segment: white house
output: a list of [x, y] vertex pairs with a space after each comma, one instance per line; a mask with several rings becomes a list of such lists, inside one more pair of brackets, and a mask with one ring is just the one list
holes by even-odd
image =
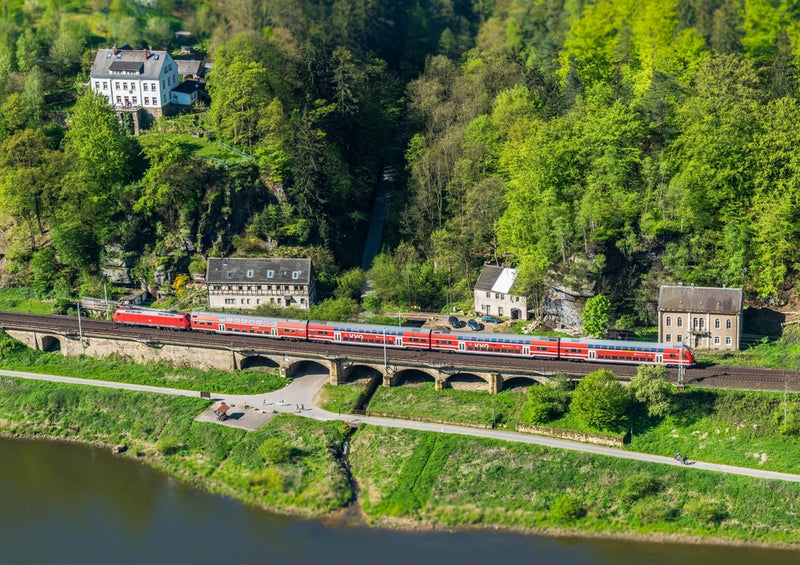
[[504, 268], [485, 264], [474, 287], [475, 311], [485, 315], [508, 317], [512, 319], [527, 319], [527, 300], [525, 296], [512, 294], [511, 289], [518, 273], [515, 269]]
[[99, 49], [90, 72], [90, 84], [92, 91], [104, 95], [111, 106], [121, 110], [133, 110], [142, 109], [153, 118], [172, 113], [172, 103], [171, 92], [179, 83], [178, 66], [168, 52], [148, 49], [136, 50], [126, 45], [120, 48]]

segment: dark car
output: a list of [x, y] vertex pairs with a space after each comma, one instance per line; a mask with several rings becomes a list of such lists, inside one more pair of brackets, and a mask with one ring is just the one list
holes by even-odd
[[474, 331], [479, 331], [483, 328], [482, 324], [480, 324], [473, 319], [469, 319], [466, 324]]
[[486, 315], [482, 316], [482, 321], [489, 323], [501, 323], [500, 319], [494, 316], [489, 315]]
[[452, 328], [459, 328], [461, 323], [459, 319], [455, 316], [450, 316], [448, 319], [448, 322]]

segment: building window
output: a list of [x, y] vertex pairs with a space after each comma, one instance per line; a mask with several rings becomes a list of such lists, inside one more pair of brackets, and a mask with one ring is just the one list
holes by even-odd
[[725, 344], [726, 346], [730, 346], [732, 343], [732, 339], [730, 336], [726, 336], [725, 340]]
[[300, 298], [300, 302], [301, 304], [305, 304], [305, 298]]
[[143, 89], [144, 91], [148, 91], [148, 85], [145, 81], [145, 83], [143, 83]]
[[232, 271], [228, 271], [227, 274], [227, 278], [231, 279], [233, 274], [233, 272]]
[[716, 329], [720, 329], [721, 326], [719, 318], [715, 318], [714, 324], [714, 328]]
[[491, 294], [488, 290], [486, 293], [486, 298], [490, 298], [491, 296]]
[[676, 336], [676, 341], [677, 343], [681, 343], [682, 341], [682, 335], [678, 334]]
[[696, 330], [698, 327], [698, 318], [694, 317], [696, 318], [693, 318], [693, 328]]
[[116, 84], [116, 87], [114, 88], [119, 89], [120, 87], [120, 82], [118, 81], [114, 84]]
[[247, 276], [248, 278], [252, 278], [253, 276], [253, 272], [252, 270], [248, 270], [247, 272]]
[[719, 345], [720, 343], [720, 336], [715, 336], [714, 339], [714, 343], [715, 345]]
[[245, 299], [241, 299], [241, 304], [245, 304]]
[[668, 343], [671, 343], [672, 339], [672, 338], [671, 334], [666, 334], [666, 339], [664, 340]]
[[108, 84], [105, 80], [103, 83], [103, 89], [106, 90], [108, 89]]
[[274, 271], [272, 270], [268, 270], [267, 273], [267, 277], [269, 278], [273, 278], [274, 275]]
[[503, 316], [503, 309], [502, 307], [498, 307], [498, 314], [499, 316]]
[[702, 318], [700, 318], [699, 323], [699, 327], [701, 331], [704, 329], [704, 319]]
[[121, 97], [119, 96], [117, 96], [116, 99], [117, 104], [121, 104]]
[[100, 85], [99, 81], [95, 81], [95, 89], [98, 90], [100, 89]]
[[677, 327], [682, 327], [682, 317], [678, 316], [676, 320], [677, 320]]
[[225, 299], [225, 304], [233, 304], [235, 303], [235, 299]]
[[732, 323], [731, 319], [727, 319], [726, 322], [726, 329], [728, 330], [732, 329]]
[[135, 96], [133, 96], [132, 99], [133, 104], [136, 105], [138, 100], [139, 99]]
[[666, 316], [665, 321], [666, 328], [671, 326], [671, 316]]
[[297, 280], [299, 277], [299, 271], [293, 271], [292, 275], [292, 279]]
[[500, 295], [500, 299], [503, 300], [505, 300], [505, 295], [501, 293]]

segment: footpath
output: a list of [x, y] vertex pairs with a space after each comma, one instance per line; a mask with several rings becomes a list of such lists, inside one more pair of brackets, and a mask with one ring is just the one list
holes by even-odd
[[[345, 415], [329, 412], [315, 406], [314, 400], [320, 388], [328, 379], [328, 374], [310, 373], [295, 379], [283, 389], [271, 393], [244, 395], [211, 394], [212, 405], [195, 419], [248, 430], [258, 429], [278, 413], [290, 413], [322, 421], [342, 420], [354, 425], [367, 424], [388, 427], [489, 438], [597, 454], [607, 456], [683, 467], [683, 463], [670, 456], [661, 456], [555, 438], [494, 429], [484, 429], [378, 417]], [[13, 377], [81, 385], [194, 397], [200, 397], [200, 392], [179, 389], [31, 373], [15, 371], [0, 370], [0, 376]], [[704, 462], [691, 460], [688, 468], [800, 483], [800, 475]], [[219, 421], [213, 410], [223, 403], [230, 407], [227, 420]]]

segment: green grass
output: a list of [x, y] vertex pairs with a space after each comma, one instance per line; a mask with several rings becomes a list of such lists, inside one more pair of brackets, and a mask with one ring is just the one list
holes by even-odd
[[[679, 534], [703, 538], [718, 538], [776, 544], [800, 544], [800, 532], [796, 527], [796, 516], [800, 508], [800, 485], [762, 480], [679, 467], [624, 460], [542, 447], [451, 435], [363, 426], [353, 438], [350, 460], [354, 474], [362, 487], [360, 497], [368, 522], [381, 523], [386, 516], [448, 527], [499, 526], [610, 534]], [[574, 509], [562, 512], [566, 496]]]
[[336, 385], [324, 384], [320, 390], [316, 399], [319, 406], [325, 410], [341, 414], [350, 414], [356, 407], [367, 389], [368, 381], [364, 380], [355, 383], [351, 383]]
[[[340, 507], [352, 497], [350, 485], [335, 456], [348, 430], [343, 422], [319, 422], [289, 415], [278, 415], [258, 431], [251, 432], [194, 420], [195, 416], [209, 405], [208, 400], [0, 377], [0, 434], [32, 437], [50, 437], [111, 445], [126, 445], [130, 455], [143, 457], [145, 461], [178, 477], [219, 493], [253, 504], [308, 515], [319, 515]], [[291, 448], [291, 460], [279, 465], [266, 465], [257, 448], [269, 437], [278, 437]]]
[[91, 380], [102, 380], [228, 394], [253, 394], [269, 392], [283, 388], [291, 381], [274, 374], [251, 370], [236, 371], [204, 370], [185, 367], [178, 368], [164, 364], [139, 365], [114, 356], [100, 359], [83, 356], [66, 357], [59, 353], [46, 353], [28, 348], [0, 331], [0, 368], [11, 370], [75, 377]]
[[735, 352], [694, 351], [698, 363], [746, 366], [784, 369], [800, 370], [800, 343], [792, 343], [782, 340], [761, 343], [743, 351]]
[[204, 137], [196, 137], [188, 133], [154, 132], [142, 134], [139, 138], [141, 144], [145, 147], [155, 146], [167, 143], [180, 146], [186, 151], [200, 158], [206, 158], [218, 161], [224, 161], [229, 164], [232, 164], [247, 159], [239, 154], [230, 150], [223, 146]]
[[419, 384], [394, 387], [378, 387], [368, 407], [368, 411], [391, 414], [399, 417], [408, 416], [422, 419], [456, 421], [491, 426], [514, 428], [523, 408], [527, 395], [523, 392], [511, 390], [502, 391], [496, 395], [491, 395], [487, 392], [479, 391], [445, 389], [441, 391], [435, 391], [433, 382], [424, 382]]
[[5, 311], [35, 314], [52, 314], [54, 302], [49, 301], [45, 301], [38, 297], [38, 293], [32, 289], [22, 288], [4, 288], [0, 290], [0, 311]]
[[[672, 455], [678, 451], [692, 459], [755, 468], [800, 473], [800, 449], [796, 435], [782, 435], [779, 428], [782, 418], [783, 394], [745, 391], [699, 390], [688, 390], [678, 395], [678, 409], [674, 414], [641, 428], [633, 425], [633, 438], [627, 448], [631, 450], [664, 455]], [[797, 394], [789, 395], [790, 400], [799, 398]]]

